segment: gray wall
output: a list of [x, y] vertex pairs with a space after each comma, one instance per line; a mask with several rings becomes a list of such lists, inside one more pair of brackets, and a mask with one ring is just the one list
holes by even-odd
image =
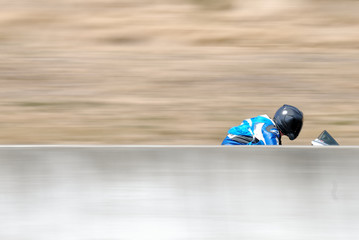
[[152, 239], [156, 240], [197, 239], [232, 239], [270, 240], [312, 239], [339, 240], [359, 239], [359, 147], [273, 147], [161, 146], [106, 146], [2, 146], [0, 150], [0, 240], [133, 240]]

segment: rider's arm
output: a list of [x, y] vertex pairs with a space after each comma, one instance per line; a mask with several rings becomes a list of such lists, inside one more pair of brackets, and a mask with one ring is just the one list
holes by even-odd
[[280, 135], [278, 130], [274, 128], [274, 125], [272, 129], [268, 129], [268, 126], [266, 129], [262, 129], [262, 133], [264, 138], [264, 144], [267, 145], [280, 145], [280, 140], [279, 142]]

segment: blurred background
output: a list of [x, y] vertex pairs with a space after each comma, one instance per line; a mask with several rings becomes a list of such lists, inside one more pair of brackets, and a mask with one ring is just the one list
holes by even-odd
[[240, 124], [243, 119], [263, 114], [273, 115], [283, 103], [295, 105], [304, 112], [305, 120], [301, 135], [293, 142], [284, 136], [283, 145], [307, 145], [326, 128], [341, 145], [359, 145], [359, 14], [359, 1], [349, 0], [142, 0], [0, 0], [0, 144], [220, 144], [229, 128]]

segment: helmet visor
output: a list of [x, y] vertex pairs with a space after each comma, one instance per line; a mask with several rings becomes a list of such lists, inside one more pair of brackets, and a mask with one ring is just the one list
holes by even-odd
[[291, 121], [289, 123], [289, 129], [293, 130], [289, 132], [288, 131], [287, 136], [288, 136], [290, 140], [292, 140], [296, 139], [300, 132], [303, 124], [303, 122], [296, 119], [291, 119]]

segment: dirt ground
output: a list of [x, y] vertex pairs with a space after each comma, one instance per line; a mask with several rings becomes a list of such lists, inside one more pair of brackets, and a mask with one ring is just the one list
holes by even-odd
[[341, 145], [359, 145], [359, 14], [359, 2], [346, 0], [341, 1], [327, 0], [254, 0], [248, 1], [223, 0], [46, 0], [0, 0], [0, 144], [196, 144], [220, 144], [229, 128], [239, 124], [243, 119], [262, 114], [272, 115], [283, 103], [295, 105], [304, 112], [305, 120], [302, 132], [296, 141], [283, 140], [284, 145], [307, 145], [325, 129], [331, 133]]

